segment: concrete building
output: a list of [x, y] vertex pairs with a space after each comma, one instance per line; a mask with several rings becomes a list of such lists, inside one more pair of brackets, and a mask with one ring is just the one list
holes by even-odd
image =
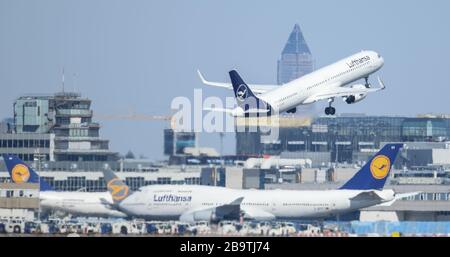
[[90, 110], [91, 100], [83, 97], [77, 93], [62, 92], [54, 95], [39, 96], [33, 95], [26, 95], [18, 98], [14, 104], [14, 126], [6, 133], [0, 133], [0, 153], [16, 154], [22, 159], [26, 161], [30, 161], [34, 160], [36, 155], [43, 160], [58, 161], [111, 161], [117, 159], [117, 153], [113, 152], [109, 150], [109, 141], [101, 138], [99, 133], [100, 125], [92, 121], [93, 111]]
[[35, 218], [35, 214], [39, 208], [39, 197], [38, 199], [39, 192], [37, 184], [27, 184], [29, 183], [22, 184], [4, 183], [0, 183], [0, 219], [16, 219], [18, 218], [28, 220], [32, 220]]

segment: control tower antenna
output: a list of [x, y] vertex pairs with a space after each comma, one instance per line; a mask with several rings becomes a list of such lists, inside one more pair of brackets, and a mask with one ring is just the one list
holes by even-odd
[[63, 66], [62, 73], [62, 91], [64, 94], [65, 90], [65, 84], [64, 86], [65, 80], [65, 73], [64, 68]]
[[75, 94], [76, 90], [76, 73], [73, 73], [73, 91]]

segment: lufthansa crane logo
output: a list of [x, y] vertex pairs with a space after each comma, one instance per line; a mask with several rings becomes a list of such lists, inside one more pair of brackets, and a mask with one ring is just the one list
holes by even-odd
[[108, 189], [111, 191], [112, 198], [117, 201], [119, 201], [123, 199], [128, 195], [128, 190], [129, 192], [128, 186], [123, 184], [121, 180], [117, 178], [113, 179], [107, 184]]
[[247, 97], [248, 88], [247, 87], [245, 84], [240, 84], [236, 92], [236, 98], [240, 101], [244, 101]]
[[14, 166], [11, 173], [12, 180], [16, 183], [20, 184], [21, 183], [25, 183], [29, 180], [30, 176], [30, 172], [27, 166], [26, 166], [22, 164], [18, 164]]
[[372, 161], [370, 165], [370, 170], [371, 172], [373, 177], [377, 179], [382, 179], [386, 177], [389, 172], [391, 165], [390, 159], [387, 156], [383, 155], [377, 155]]

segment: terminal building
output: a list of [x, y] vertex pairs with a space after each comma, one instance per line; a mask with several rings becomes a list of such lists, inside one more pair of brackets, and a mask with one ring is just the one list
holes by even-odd
[[[288, 117], [280, 118], [278, 129], [279, 136], [277, 140], [264, 140], [267, 133], [261, 132], [256, 123], [245, 123], [237, 118], [236, 127], [236, 155], [250, 156], [277, 155], [287, 158], [307, 158], [312, 159], [314, 165], [333, 163], [353, 163], [364, 162], [386, 142], [414, 142], [414, 149], [424, 149], [424, 154], [432, 148], [447, 148], [448, 144], [444, 142], [450, 137], [450, 120], [446, 117], [427, 116], [415, 117], [380, 116], [369, 116], [361, 114], [344, 114], [334, 117], [324, 117], [310, 118]], [[437, 152], [435, 149], [435, 158]]]

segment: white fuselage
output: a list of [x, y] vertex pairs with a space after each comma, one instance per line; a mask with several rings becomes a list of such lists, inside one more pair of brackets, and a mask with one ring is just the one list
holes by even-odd
[[241, 208], [244, 212], [253, 213], [252, 218], [262, 220], [270, 217], [290, 219], [302, 218], [325, 217], [379, 204], [394, 199], [394, 194], [392, 190], [376, 191], [381, 198], [377, 200], [363, 201], [350, 201], [358, 194], [367, 191], [355, 190], [336, 190], [314, 191], [284, 190], [239, 190], [220, 187], [188, 185], [184, 186], [170, 185], [153, 185], [144, 187], [137, 191], [121, 202], [120, 206], [121, 210], [131, 216], [138, 216], [157, 219], [169, 218], [176, 218], [185, 213], [194, 210], [199, 210], [229, 204], [238, 198], [243, 197]]
[[302, 77], [285, 84], [275, 89], [262, 94], [257, 97], [271, 105], [273, 111], [280, 113], [292, 109], [299, 105], [308, 104], [313, 103], [308, 100], [310, 97], [320, 93], [322, 91], [328, 91], [334, 88], [342, 87], [360, 79], [365, 78], [378, 70], [383, 66], [384, 62], [383, 58], [378, 53], [371, 51], [363, 51], [358, 53], [315, 71]]
[[73, 214], [87, 216], [116, 217], [126, 217], [126, 215], [116, 210], [110, 208], [105, 202], [112, 204], [113, 202], [112, 198], [109, 192], [67, 192], [45, 191], [41, 191], [39, 196], [40, 200], [41, 209], [45, 211], [50, 211], [57, 210]]

